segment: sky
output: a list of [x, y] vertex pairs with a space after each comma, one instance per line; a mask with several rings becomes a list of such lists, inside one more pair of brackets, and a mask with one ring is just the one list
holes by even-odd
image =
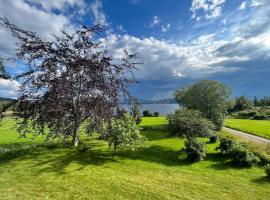
[[[245, 95], [251, 98], [255, 96], [269, 96], [270, 80], [270, 0], [130, 0], [0, 0], [0, 16], [5, 17], [11, 22], [23, 28], [35, 31], [41, 37], [46, 40], [52, 40], [54, 35], [59, 35], [64, 30], [72, 32], [82, 25], [91, 26], [98, 23], [104, 26], [106, 30], [105, 36], [112, 55], [119, 58], [125, 48], [131, 52], [140, 52], [138, 61], [142, 63], [135, 74], [138, 83], [130, 88], [133, 95], [141, 99], [156, 99], [171, 98], [175, 90], [202, 79], [218, 80], [232, 87], [233, 96]], [[0, 26], [0, 56], [4, 58], [14, 56], [16, 48], [16, 40], [10, 36], [9, 32]], [[16, 98], [20, 83], [16, 81], [0, 80], [0, 96]], [[25, 69], [21, 62], [12, 63], [6, 62], [7, 70], [12, 74], [20, 73]]]

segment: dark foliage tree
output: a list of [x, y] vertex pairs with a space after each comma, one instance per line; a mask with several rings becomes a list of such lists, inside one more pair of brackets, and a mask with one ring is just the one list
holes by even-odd
[[246, 109], [252, 106], [252, 101], [251, 101], [248, 99], [243, 95], [235, 99], [235, 103], [233, 108], [231, 109], [234, 111], [241, 111]]
[[108, 52], [102, 36], [102, 28], [98, 25], [91, 27], [82, 27], [72, 34], [63, 31], [61, 36], [54, 36], [54, 41], [45, 41], [32, 31], [24, 30], [11, 23], [5, 18], [0, 18], [1, 24], [11, 32], [14, 37], [18, 39], [18, 46], [16, 58], [25, 62], [28, 68], [26, 72], [18, 74], [16, 78], [20, 79], [22, 83], [19, 96], [20, 107], [22, 111], [23, 120], [18, 129], [22, 137], [28, 132], [33, 130], [39, 134], [45, 134], [45, 129], [48, 129], [47, 137], [52, 138], [59, 136], [67, 137], [72, 137], [74, 146], [78, 146], [79, 136], [79, 128], [82, 123], [87, 123], [87, 129], [89, 133], [100, 128], [104, 122], [110, 124], [114, 115], [120, 115], [123, 110], [119, 102], [122, 97], [128, 98], [130, 95], [127, 89], [129, 85], [136, 82], [132, 73], [138, 63], [135, 60], [138, 54], [129, 54], [126, 50], [122, 59], [114, 59]]

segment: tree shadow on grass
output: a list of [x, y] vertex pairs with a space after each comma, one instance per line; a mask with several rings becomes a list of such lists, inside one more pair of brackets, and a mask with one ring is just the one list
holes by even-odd
[[252, 182], [259, 184], [270, 184], [270, 178], [267, 176], [263, 176], [252, 180]]
[[134, 160], [139, 160], [149, 162], [153, 162], [158, 163], [169, 166], [175, 166], [188, 165], [192, 163], [186, 159], [186, 155], [184, 151], [185, 150], [175, 150], [167, 147], [156, 145], [152, 146], [146, 147], [141, 147], [137, 149], [134, 151], [130, 150], [120, 151], [116, 154], [121, 158], [124, 158]]

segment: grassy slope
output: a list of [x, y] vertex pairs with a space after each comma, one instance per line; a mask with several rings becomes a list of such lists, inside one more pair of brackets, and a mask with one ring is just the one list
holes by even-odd
[[258, 120], [240, 119], [227, 119], [225, 122], [225, 126], [242, 131], [249, 133], [267, 138], [269, 138], [270, 140], [270, 120]]
[[[207, 144], [208, 151], [207, 159], [199, 163], [193, 164], [189, 164], [185, 159], [185, 154], [181, 150], [183, 147], [183, 140], [169, 137], [168, 133], [164, 131], [155, 129], [147, 129], [143, 132], [149, 140], [136, 151], [124, 150], [119, 151], [116, 155], [108, 149], [107, 144], [101, 141], [86, 141], [91, 147], [90, 152], [83, 153], [73, 148], [70, 149], [61, 147], [54, 149], [49, 149], [5, 161], [0, 159], [0, 186], [1, 199], [235, 199], [239, 200], [244, 199], [268, 199], [270, 196], [270, 183], [265, 177], [263, 168], [254, 167], [249, 169], [242, 169], [234, 167], [223, 158], [219, 153], [215, 151], [216, 144]], [[2, 144], [17, 141], [17, 137], [11, 128], [14, 123], [12, 119], [5, 119], [0, 128], [0, 140]], [[145, 118], [142, 122], [143, 126], [155, 125], [156, 118]], [[165, 120], [158, 117], [157, 122], [160, 126], [160, 120]]]

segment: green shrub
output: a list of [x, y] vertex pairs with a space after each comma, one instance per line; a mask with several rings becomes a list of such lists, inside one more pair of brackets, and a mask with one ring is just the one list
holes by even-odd
[[158, 112], [154, 112], [154, 116], [157, 117], [159, 117], [160, 113]]
[[187, 159], [192, 162], [197, 162], [204, 159], [203, 158], [206, 156], [205, 146], [204, 143], [200, 142], [195, 139], [191, 139], [193, 140], [186, 140], [185, 143], [185, 150], [187, 155]]
[[253, 119], [258, 120], [262, 120], [267, 119], [267, 116], [263, 114], [258, 114], [254, 115]]
[[223, 154], [228, 154], [231, 150], [236, 144], [236, 142], [234, 140], [226, 138], [222, 138], [220, 141], [220, 144], [218, 148]]
[[142, 142], [144, 138], [140, 134], [140, 129], [132, 117], [127, 114], [126, 114], [121, 118], [117, 119], [113, 119], [111, 129], [107, 137], [108, 143], [109, 143], [109, 147], [113, 147], [115, 151], [121, 147], [134, 147], [138, 144]]
[[209, 137], [210, 143], [216, 143], [218, 140], [218, 136], [216, 135], [212, 135]]
[[143, 116], [146, 117], [152, 117], [154, 115], [148, 110], [144, 110], [143, 112]]
[[208, 119], [204, 118], [201, 112], [196, 110], [181, 109], [177, 109], [174, 113], [170, 114], [167, 116], [169, 129], [176, 135], [179, 136], [183, 136], [187, 138], [188, 139], [190, 139], [198, 137], [205, 137], [210, 135], [214, 127], [213, 123], [208, 120]]
[[270, 165], [269, 164], [265, 166], [265, 170], [268, 177], [270, 178]]
[[236, 145], [231, 149], [229, 154], [231, 158], [232, 162], [233, 162], [240, 166], [252, 166], [257, 163], [259, 162], [259, 158], [252, 153], [249, 149], [243, 146], [238, 144], [239, 145]]
[[259, 159], [260, 160], [260, 164], [264, 166], [265, 165], [270, 164], [270, 159], [265, 155], [259, 152], [255, 151], [256, 152], [253, 152], [255, 156], [257, 156]]

